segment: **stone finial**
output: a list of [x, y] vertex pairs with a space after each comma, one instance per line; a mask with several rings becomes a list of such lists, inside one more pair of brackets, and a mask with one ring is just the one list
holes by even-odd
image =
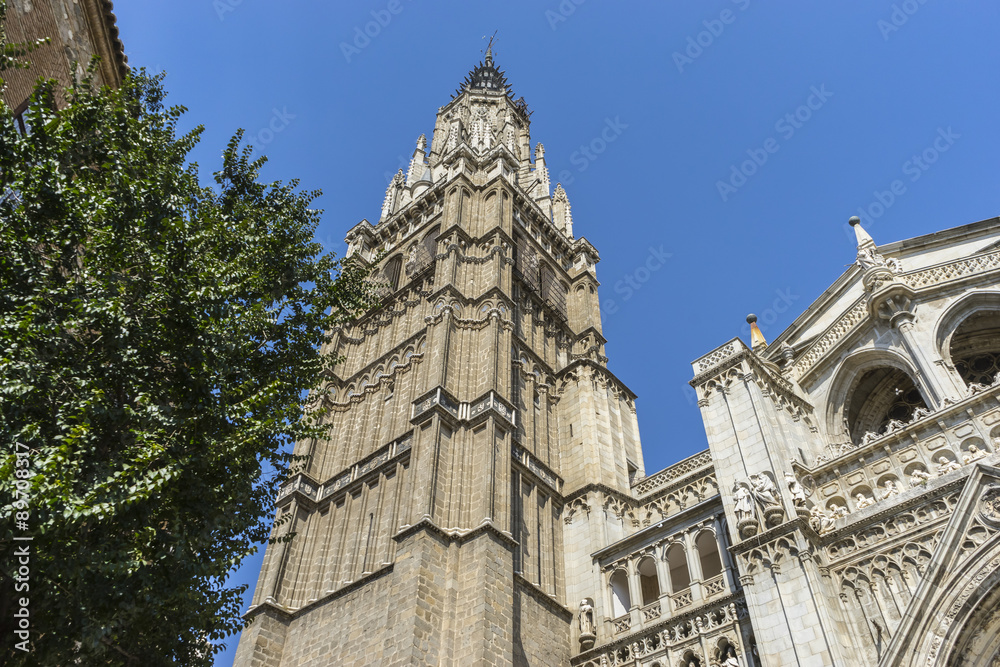
[[859, 248], [866, 245], [876, 245], [873, 239], [861, 225], [861, 219], [857, 216], [852, 216], [849, 220], [849, 224], [853, 227], [856, 235], [857, 243]]
[[553, 221], [557, 228], [564, 232], [568, 237], [573, 238], [573, 225], [571, 207], [566, 193], [561, 183], [557, 183], [552, 199]]
[[767, 346], [767, 341], [757, 325], [757, 316], [754, 314], [749, 314], [745, 320], [751, 325], [751, 348], [754, 350], [758, 350]]
[[386, 189], [386, 193], [381, 212], [380, 221], [385, 219], [395, 212], [398, 202], [397, 192], [403, 187], [404, 179], [402, 169], [399, 169]]
[[550, 186], [549, 173], [545, 163], [545, 152], [543, 144], [540, 142], [536, 144], [535, 153], [535, 168], [534, 173], [537, 180], [532, 191], [532, 197], [535, 201], [546, 200], [550, 198]]
[[416, 146], [411, 159], [405, 181], [407, 186], [413, 185], [423, 177], [426, 169], [426, 136], [422, 134], [417, 139]]

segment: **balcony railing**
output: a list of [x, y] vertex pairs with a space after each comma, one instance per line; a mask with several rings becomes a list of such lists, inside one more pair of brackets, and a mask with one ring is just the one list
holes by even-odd
[[679, 610], [691, 605], [693, 601], [692, 590], [689, 588], [671, 596], [674, 610]]
[[722, 593], [726, 592], [726, 584], [724, 575], [720, 575], [708, 580], [703, 583], [703, 591], [706, 598]]
[[613, 629], [615, 634], [620, 634], [629, 631], [631, 627], [631, 617], [627, 614], [618, 618], [612, 620]]
[[660, 617], [662, 611], [661, 606], [659, 601], [655, 601], [641, 609], [643, 622], [647, 622], [655, 620]]

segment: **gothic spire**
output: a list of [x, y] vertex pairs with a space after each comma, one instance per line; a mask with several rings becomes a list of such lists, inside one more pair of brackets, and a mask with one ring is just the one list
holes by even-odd
[[513, 92], [510, 88], [503, 71], [498, 69], [494, 64], [491, 45], [487, 50], [483, 61], [478, 64], [465, 78], [456, 92], [456, 96], [468, 90], [482, 90], [502, 93], [508, 96], [512, 96]]

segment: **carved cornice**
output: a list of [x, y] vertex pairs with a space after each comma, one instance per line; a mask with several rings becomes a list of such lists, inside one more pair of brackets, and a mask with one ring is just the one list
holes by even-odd
[[397, 542], [401, 542], [418, 533], [425, 532], [446, 544], [456, 543], [460, 545], [481, 536], [489, 536], [512, 551], [519, 549], [520, 545], [510, 534], [497, 528], [491, 521], [486, 521], [473, 529], [463, 530], [447, 530], [439, 527], [430, 517], [426, 516], [414, 524], [401, 528], [392, 538]]
[[704, 450], [664, 469], [652, 475], [638, 480], [632, 484], [632, 490], [636, 497], [647, 501], [654, 498], [653, 496], [643, 498], [644, 494], [649, 494], [657, 490], [656, 497], [662, 495], [657, 491], [663, 488], [664, 493], [683, 484], [688, 477], [692, 478], [703, 475], [708, 469], [714, 465], [710, 450]]
[[[800, 462], [793, 460], [792, 465], [800, 476], [809, 475], [819, 478], [825, 478], [855, 461], [869, 459], [872, 454], [898, 443], [902, 445], [905, 439], [917, 440], [916, 435], [918, 431], [970, 410], [972, 406], [988, 399], [1000, 400], [1000, 384], [975, 393], [957, 402], [942, 407], [921, 417], [914, 419], [896, 430], [881, 435], [866, 444], [856, 446], [850, 443], [840, 444], [841, 450], [829, 459], [824, 454], [811, 468]], [[942, 432], [950, 429], [939, 426]]]
[[330, 477], [322, 485], [308, 474], [300, 472], [292, 476], [281, 485], [275, 503], [277, 507], [283, 507], [295, 499], [299, 505], [310, 510], [327, 504], [351, 491], [388, 468], [392, 468], [400, 461], [408, 457], [413, 444], [413, 434], [411, 430], [355, 463], [344, 470]]
[[329, 591], [320, 598], [296, 609], [290, 609], [270, 601], [265, 601], [248, 609], [241, 618], [249, 621], [261, 614], [271, 615], [284, 622], [288, 622], [316, 608], [329, 603], [365, 586], [393, 572], [394, 564], [388, 563], [370, 573], [365, 574], [358, 579], [333, 591]]
[[573, 612], [562, 604], [553, 596], [546, 593], [535, 584], [526, 578], [520, 573], [514, 573], [515, 583], [521, 586], [522, 590], [531, 595], [534, 599], [558, 614], [567, 622], [571, 622], [574, 616]]
[[634, 400], [638, 397], [619, 379], [609, 370], [605, 367], [590, 359], [576, 359], [567, 364], [565, 367], [556, 372], [557, 379], [561, 379], [575, 369], [582, 368], [589, 368], [598, 376], [602, 377], [630, 399]]

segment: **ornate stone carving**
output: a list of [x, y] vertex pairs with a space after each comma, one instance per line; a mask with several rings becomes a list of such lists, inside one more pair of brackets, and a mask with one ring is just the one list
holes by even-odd
[[595, 622], [593, 602], [591, 598], [585, 598], [580, 603], [578, 618], [580, 633], [579, 639], [581, 646], [581, 651], [589, 650], [593, 645], [596, 639], [596, 626]]
[[855, 505], [857, 510], [864, 509], [871, 506], [875, 504], [875, 502], [872, 498], [864, 496], [861, 492], [856, 495], [856, 501]]
[[886, 481], [884, 486], [881, 492], [881, 499], [884, 500], [896, 495], [900, 492], [899, 491], [894, 481], [890, 479]]
[[931, 476], [924, 469], [917, 468], [912, 471], [910, 481], [911, 487], [925, 485]]
[[811, 510], [809, 524], [814, 531], [821, 536], [831, 532], [835, 529], [836, 519], [829, 516], [818, 506], [814, 506]]
[[1000, 527], [1000, 486], [994, 485], [990, 485], [984, 492], [979, 501], [979, 510], [980, 516], [985, 523], [994, 527]]
[[800, 508], [805, 508], [807, 496], [804, 489], [793, 473], [789, 472], [785, 472], [784, 475], [789, 490], [792, 496], [793, 503], [797, 510]]
[[766, 525], [773, 526], [780, 524], [784, 518], [784, 511], [779, 501], [777, 489], [770, 475], [762, 472], [751, 476], [750, 481], [752, 487], [751, 491], [755, 500], [762, 510]]
[[960, 464], [944, 456], [940, 456], [937, 460], [938, 466], [938, 476], [942, 476], [961, 468]]
[[984, 458], [988, 456], [988, 452], [981, 450], [974, 444], [970, 444], [967, 452], [963, 456], [963, 463], [967, 465]]
[[737, 519], [737, 527], [739, 532], [742, 537], [746, 538], [756, 534], [759, 528], [759, 523], [756, 519], [751, 491], [745, 483], [737, 483], [733, 491], [734, 509]]

